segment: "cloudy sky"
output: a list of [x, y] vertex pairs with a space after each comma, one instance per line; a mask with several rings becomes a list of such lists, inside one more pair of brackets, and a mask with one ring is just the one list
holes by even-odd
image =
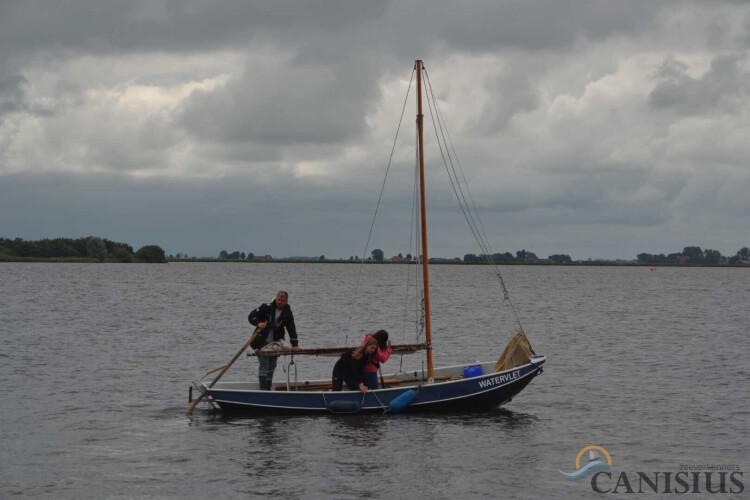
[[[444, 1], [352, 1], [142, 0], [122, 2], [96, 0], [0, 1], [0, 236], [30, 239], [95, 235], [135, 245], [157, 244], [173, 255], [216, 256], [223, 249], [274, 255], [344, 257], [362, 255], [416, 58], [423, 60], [494, 252], [530, 250], [542, 257], [561, 252], [575, 258], [634, 258], [638, 252], [670, 253], [692, 244], [731, 255], [750, 242], [750, 3], [743, 1], [568, 0]], [[410, 251], [415, 106], [410, 100], [369, 249], [382, 248], [387, 256]], [[430, 256], [451, 257], [480, 252], [458, 209], [439, 153], [427, 147]]]

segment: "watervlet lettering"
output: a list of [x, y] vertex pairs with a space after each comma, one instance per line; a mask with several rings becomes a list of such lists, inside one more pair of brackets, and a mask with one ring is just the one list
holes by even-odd
[[503, 375], [499, 375], [495, 377], [478, 381], [480, 388], [485, 388], [503, 384], [514, 380], [520, 377], [520, 371], [515, 371], [508, 374]]

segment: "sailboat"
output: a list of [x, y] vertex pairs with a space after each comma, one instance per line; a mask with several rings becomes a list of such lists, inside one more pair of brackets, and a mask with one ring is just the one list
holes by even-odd
[[[423, 61], [417, 60], [415, 64], [417, 96], [417, 144], [418, 154], [421, 255], [417, 265], [421, 265], [424, 324], [424, 343], [393, 345], [393, 354], [405, 354], [424, 350], [426, 354], [426, 369], [381, 375], [379, 388], [363, 393], [356, 391], [332, 392], [330, 380], [310, 380], [300, 379], [295, 369], [293, 378], [289, 369], [286, 381], [278, 381], [268, 390], [261, 390], [257, 382], [218, 381], [251, 342], [252, 337], [232, 360], [221, 368], [221, 373], [211, 381], [194, 382], [190, 394], [191, 404], [188, 413], [204, 398], [210, 405], [226, 413], [293, 413], [428, 412], [457, 412], [489, 410], [508, 402], [524, 389], [535, 377], [542, 373], [547, 357], [535, 354], [522, 328], [511, 339], [497, 361], [470, 362], [441, 367], [433, 367], [433, 348], [430, 306], [429, 263], [425, 206], [424, 153], [422, 101], [422, 83]], [[337, 355], [351, 347], [335, 348], [303, 349], [293, 352], [288, 349], [264, 350], [261, 355], [295, 356], [312, 355]], [[191, 399], [194, 387], [200, 394], [197, 400]], [[503, 290], [507, 299], [507, 292], [503, 282]]]

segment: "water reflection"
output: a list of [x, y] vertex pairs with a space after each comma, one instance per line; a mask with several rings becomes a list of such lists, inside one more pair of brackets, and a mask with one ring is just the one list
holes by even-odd
[[[501, 407], [493, 410], [476, 412], [444, 412], [435, 414], [417, 413], [405, 413], [396, 415], [376, 414], [371, 413], [348, 415], [333, 414], [305, 415], [283, 415], [275, 416], [246, 414], [226, 415], [219, 411], [211, 411], [202, 413], [196, 412], [201, 418], [189, 418], [189, 426], [207, 423], [214, 425], [229, 425], [250, 426], [261, 431], [267, 430], [271, 431], [279, 425], [288, 425], [297, 421], [312, 421], [318, 424], [324, 423], [331, 428], [331, 435], [353, 440], [361, 444], [365, 444], [372, 440], [369, 431], [382, 425], [384, 421], [397, 422], [412, 422], [416, 424], [465, 426], [490, 425], [511, 430], [519, 430], [537, 424], [540, 419], [537, 415]], [[171, 415], [173, 409], [168, 409]]]
[[272, 471], [285, 464], [279, 464], [280, 460], [285, 455], [277, 453], [277, 450], [282, 450], [291, 445], [289, 442], [289, 435], [283, 429], [287, 426], [286, 422], [270, 417], [263, 417], [255, 420], [251, 428], [251, 432], [248, 438], [248, 461], [244, 467], [250, 474], [260, 471]]
[[510, 430], [520, 430], [531, 426], [537, 423], [539, 419], [536, 415], [527, 413], [514, 411], [504, 408], [500, 408], [484, 413], [473, 413], [453, 414], [451, 419], [444, 418], [439, 422], [444, 425], [457, 425], [462, 426], [489, 425], [496, 426]]

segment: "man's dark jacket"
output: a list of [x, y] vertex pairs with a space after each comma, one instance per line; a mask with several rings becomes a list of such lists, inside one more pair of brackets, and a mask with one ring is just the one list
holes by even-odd
[[290, 340], [292, 346], [298, 346], [297, 334], [293, 315], [289, 304], [285, 305], [280, 317], [273, 321], [273, 313], [276, 309], [276, 303], [275, 299], [269, 304], [263, 304], [251, 312], [248, 317], [250, 324], [257, 327], [258, 323], [263, 322], [267, 322], [266, 326], [251, 344], [252, 349], [258, 349], [265, 345], [270, 332], [274, 330], [274, 340], [280, 340], [285, 338], [285, 330], [289, 332]]

